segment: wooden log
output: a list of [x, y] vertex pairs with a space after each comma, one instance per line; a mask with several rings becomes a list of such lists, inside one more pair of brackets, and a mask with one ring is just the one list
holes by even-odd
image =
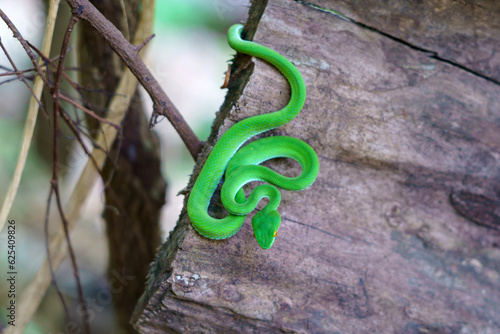
[[[235, 237], [221, 241], [206, 240], [193, 230], [185, 211], [151, 267], [149, 283], [132, 320], [137, 329], [145, 333], [180, 332], [229, 333], [500, 333], [500, 54], [499, 2], [489, 1], [440, 1], [398, 2], [314, 1], [319, 7], [337, 11], [353, 19], [348, 22], [329, 12], [289, 0], [254, 1], [246, 31], [256, 42], [271, 47], [290, 59], [304, 76], [308, 92], [307, 102], [299, 117], [270, 134], [287, 134], [307, 141], [320, 157], [320, 174], [315, 184], [304, 192], [284, 192], [280, 210], [283, 220], [276, 242], [270, 250], [262, 250], [255, 241], [249, 220]], [[275, 69], [261, 61], [237, 56], [228, 95], [213, 128], [210, 146], [236, 120], [277, 110], [287, 103], [289, 87]], [[278, 171], [290, 175], [298, 172], [296, 165], [280, 159], [271, 165]], [[193, 175], [191, 185], [204, 161], [202, 157]], [[214, 203], [214, 214], [220, 214], [220, 205]]]

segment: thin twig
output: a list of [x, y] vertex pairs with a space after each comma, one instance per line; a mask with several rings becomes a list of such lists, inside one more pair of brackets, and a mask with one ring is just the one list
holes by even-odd
[[56, 279], [54, 270], [52, 266], [50, 249], [48, 239], [49, 241], [49, 220], [50, 210], [53, 192], [51, 188], [48, 195], [47, 203], [45, 219], [44, 226], [45, 242], [47, 257], [49, 264], [50, 274], [52, 278], [52, 282], [57, 293], [63, 305], [64, 310], [65, 314], [65, 317], [68, 321], [69, 317], [69, 313], [67, 305], [63, 295], [60, 289]]
[[26, 80], [21, 74], [17, 68], [14, 62], [10, 56], [10, 55], [4, 46], [2, 42], [0, 36], [0, 46], [5, 54], [14, 70], [14, 71], [19, 79], [20, 80], [24, 83], [29, 90], [31, 94], [37, 101], [41, 110], [43, 111], [48, 119], [48, 115], [43, 106], [40, 100], [38, 99], [33, 90]]
[[153, 34], [151, 35], [147, 38], [140, 44], [137, 47], [136, 45], [137, 52], [140, 52], [153, 38], [157, 35]]
[[[0, 85], [3, 85], [8, 83], [13, 82], [18, 80], [17, 76], [16, 78], [7, 79], [1, 82], [0, 81]], [[28, 79], [30, 78], [26, 77], [24, 77]], [[38, 101], [36, 101], [37, 103], [38, 105]]]
[[[61, 112], [61, 116], [74, 134], [80, 145], [84, 151], [84, 152], [88, 157], [100, 175], [103, 180], [104, 178], [102, 170], [97, 163], [97, 162], [94, 157], [86, 146], [82, 139], [80, 135], [79, 129], [77, 125], [69, 116], [66, 111], [62, 109]], [[92, 140], [92, 137], [86, 133], [86, 137]], [[111, 124], [110, 122], [106, 120], [105, 124]]]
[[53, 174], [51, 182], [52, 189], [55, 193], [57, 205], [62, 223], [69, 253], [73, 268], [73, 272], [76, 282], [79, 300], [83, 313], [82, 315], [84, 332], [90, 334], [90, 329], [88, 307], [84, 297], [77, 263], [69, 235], [69, 231], [68, 222], [65, 216], [63, 206], [62, 206], [58, 180], [58, 166], [59, 136], [59, 102], [60, 96], [59, 92], [62, 78], [62, 74], [64, 70], [64, 61], [67, 51], [70, 37], [75, 25], [79, 20], [77, 16], [72, 15], [65, 34], [62, 45], [54, 84], [53, 88], [51, 90], [53, 96], [54, 110], [54, 124], [53, 163]]
[[15, 38], [17, 38], [23, 47], [28, 56], [32, 62], [35, 68], [37, 73], [47, 86], [49, 86], [47, 79], [44, 75], [42, 70], [39, 65], [35, 55], [28, 45], [28, 43], [22, 36], [18, 30], [12, 22], [0, 8], [0, 16], [11, 30], [13, 33]]
[[69, 232], [68, 221], [64, 214], [64, 209], [61, 202], [61, 198], [58, 185], [56, 179], [56, 182], [52, 184], [52, 188], [55, 193], [56, 197], [56, 201], [61, 220], [62, 220], [67, 244], [69, 253], [73, 268], [73, 274], [76, 280], [79, 300], [82, 312], [83, 323], [84, 333], [90, 334], [91, 333], [89, 321], [90, 317], [88, 310], [88, 306], [83, 294], [83, 291], [80, 278], [79, 271], [74, 251], [71, 245], [71, 241], [69, 236]]
[[[0, 72], [0, 77], [2, 76], [17, 75], [17, 73], [19, 73], [24, 74], [24, 73], [36, 71], [36, 70], [34, 67], [23, 70], [17, 71], [17, 72], [10, 69], [5, 66], [0, 65], [0, 69], [2, 69], [6, 71], [7, 72], [1, 73]], [[66, 71], [71, 70], [78, 70], [80, 69], [70, 68], [65, 68]], [[33, 45], [28, 41], [26, 42], [30, 45], [29, 46], [33, 48]], [[55, 58], [50, 61], [53, 62], [59, 57], [55, 57]], [[41, 53], [41, 51], [39, 49], [37, 53]]]
[[[15, 75], [17, 76], [20, 74], [29, 73], [27, 72], [31, 72], [35, 69], [32, 68], [30, 69], [21, 70], [15, 71], [9, 71], [11, 70], [1, 73], [0, 72], [0, 77], [5, 76], [11, 76]], [[36, 77], [32, 76], [31, 77], [23, 76], [28, 79], [32, 80]]]
[[83, 111], [95, 119], [101, 122], [106, 123], [114, 127], [118, 130], [122, 129], [119, 125], [111, 123], [104, 118], [101, 117], [96, 114], [91, 110], [87, 108], [76, 102], [70, 98], [62, 94], [59, 94], [60, 99], [65, 101], [69, 103], [74, 106], [74, 107]]

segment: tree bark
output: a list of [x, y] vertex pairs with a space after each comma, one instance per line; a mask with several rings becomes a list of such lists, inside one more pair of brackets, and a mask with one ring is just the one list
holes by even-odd
[[[183, 332], [214, 333], [487, 333], [500, 332], [500, 45], [500, 3], [493, 1], [371, 1], [367, 2], [314, 0], [315, 8], [292, 0], [253, 1], [244, 35], [281, 53], [296, 65], [304, 77], [308, 92], [306, 106], [295, 120], [266, 135], [286, 134], [306, 141], [317, 151], [320, 161], [319, 177], [311, 188], [297, 193], [282, 191], [282, 225], [273, 248], [262, 251], [253, 237], [249, 220], [238, 234], [227, 240], [216, 241], [203, 238], [193, 230], [185, 211], [151, 267], [147, 288], [134, 313], [133, 324], [143, 333]], [[234, 123], [247, 117], [280, 109], [288, 102], [289, 86], [274, 68], [261, 61], [238, 55], [233, 65], [229, 91], [208, 142], [210, 146]], [[290, 175], [299, 168], [283, 159], [270, 164], [278, 171]], [[210, 149], [206, 147], [196, 166], [189, 187], [193, 183]], [[337, 11], [351, 19], [347, 21], [324, 9]], [[214, 215], [220, 214], [220, 204], [214, 203]]]
[[[109, 255], [108, 276], [110, 280], [110, 288], [119, 324], [126, 333], [136, 333], [129, 322], [134, 306], [144, 290], [144, 286], [149, 266], [161, 241], [160, 214], [165, 199], [166, 183], [161, 174], [161, 163], [159, 149], [159, 141], [156, 134], [149, 129], [149, 123], [143, 109], [139, 92], [136, 91], [122, 126], [122, 132], [110, 149], [110, 156], [104, 168], [106, 204], [103, 215], [106, 222], [107, 239], [109, 244]], [[92, 87], [92, 91], [85, 94], [88, 106], [102, 116], [107, 113], [106, 108], [111, 98], [109, 93], [114, 91], [124, 67], [120, 59], [94, 29], [82, 21], [80, 45], [82, 73], [82, 83], [84, 87]], [[99, 11], [119, 29], [128, 40], [132, 39], [136, 32], [139, 15], [140, 0], [92, 1]], [[93, 119], [87, 118], [95, 135], [99, 130], [98, 124]], [[126, 7], [121, 8], [120, 2]]]

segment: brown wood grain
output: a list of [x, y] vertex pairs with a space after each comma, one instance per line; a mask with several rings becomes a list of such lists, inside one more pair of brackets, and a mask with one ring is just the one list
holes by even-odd
[[[286, 134], [305, 140], [319, 153], [320, 173], [315, 185], [298, 193], [284, 192], [280, 212], [284, 218], [276, 242], [270, 250], [259, 249], [248, 221], [237, 235], [223, 242], [204, 239], [192, 229], [185, 211], [153, 264], [147, 289], [136, 309], [133, 323], [140, 332], [260, 333], [500, 333], [500, 238], [499, 225], [500, 169], [500, 86], [498, 80], [500, 26], [491, 16], [500, 11], [500, 4], [492, 1], [422, 1], [413, 9], [410, 4], [395, 6], [396, 2], [314, 1], [318, 6], [337, 10], [362, 24], [356, 24], [294, 1], [269, 0], [260, 19], [259, 8], [266, 4], [256, 0], [248, 22], [255, 28], [254, 41], [277, 50], [293, 62], [304, 76], [309, 96], [299, 117], [271, 134]], [[274, 69], [257, 59], [254, 65], [247, 56], [236, 58], [227, 99], [216, 122], [210, 144], [237, 120], [282, 108], [288, 99], [288, 85]], [[281, 159], [271, 165], [280, 172], [292, 174], [297, 166]], [[490, 50], [491, 57], [482, 57], [478, 50]]]

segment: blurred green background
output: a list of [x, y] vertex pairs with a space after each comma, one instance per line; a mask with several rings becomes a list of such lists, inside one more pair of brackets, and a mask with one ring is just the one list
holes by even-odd
[[[227, 28], [232, 24], [246, 20], [248, 0], [157, 0], [154, 30], [156, 36], [152, 41], [145, 60], [167, 94], [202, 140], [207, 138], [214, 117], [223, 101], [226, 91], [219, 88], [223, 84], [227, 63], [234, 53], [226, 43]], [[51, 143], [51, 138], [36, 137], [32, 146], [16, 200], [9, 216], [16, 221], [16, 240], [18, 280], [17, 284], [18, 296], [36, 272], [45, 257], [44, 218], [52, 167], [38, 150]], [[82, 219], [75, 227], [72, 238], [86, 295], [94, 303], [91, 324], [94, 333], [118, 333], [110, 303], [96, 298], [107, 285], [105, 270], [107, 263], [107, 247], [104, 235], [104, 224], [101, 218], [103, 198], [102, 185], [97, 185], [94, 190], [90, 201], [85, 205]], [[16, 164], [30, 95], [26, 87], [16, 80], [5, 82], [13, 77], [0, 77], [0, 176], [0, 198], [2, 202]], [[161, 139], [163, 167], [163, 173], [168, 183], [167, 201], [162, 216], [163, 241], [175, 224], [182, 206], [183, 197], [176, 194], [186, 186], [194, 165], [194, 161], [169, 123], [165, 119], [155, 128]], [[42, 0], [0, 0], [0, 7], [18, 28], [24, 37], [40, 48], [44, 30], [46, 8]], [[62, 305], [52, 286], [25, 333], [64, 333], [64, 314]], [[62, 184], [63, 199], [69, 193], [85, 162], [85, 155], [80, 151], [68, 145], [69, 160]], [[0, 235], [0, 285], [0, 332], [6, 321], [4, 310], [8, 302], [6, 279], [7, 258], [6, 231], [5, 227]], [[2, 20], [0, 21], [0, 37], [19, 69], [31, 68], [31, 63]], [[57, 272], [58, 283], [68, 302], [76, 305], [77, 297], [71, 266], [66, 260]], [[51, 231], [61, 227], [55, 210], [52, 209]], [[152, 110], [151, 100], [144, 92], [144, 102], [149, 116]], [[6, 57], [0, 52], [0, 66], [11, 68]], [[60, 9], [68, 10], [67, 4], [63, 1]]]

